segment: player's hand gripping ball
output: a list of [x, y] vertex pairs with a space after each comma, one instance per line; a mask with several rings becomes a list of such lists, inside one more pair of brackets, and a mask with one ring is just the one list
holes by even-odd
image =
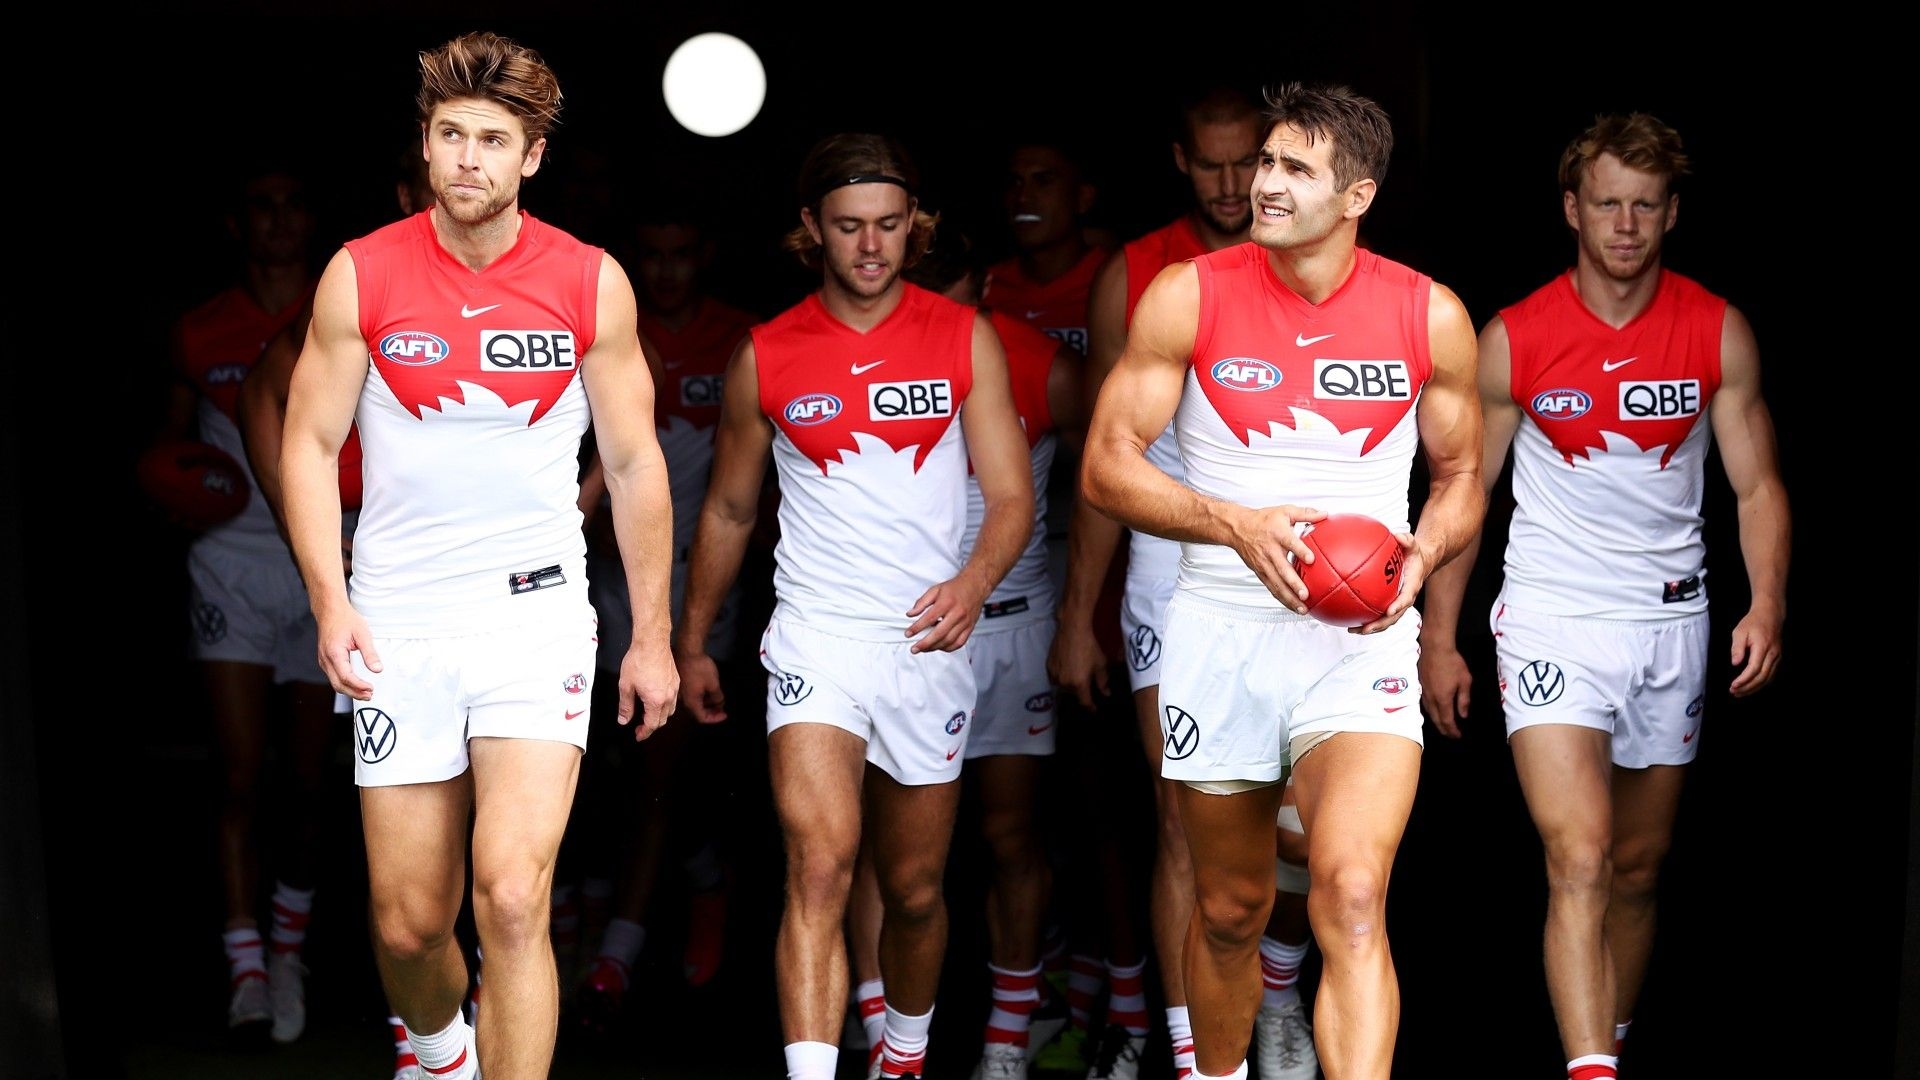
[[246, 472], [233, 456], [213, 445], [195, 440], [165, 440], [151, 447], [136, 463], [137, 478], [143, 491], [178, 525], [198, 532], [233, 519], [248, 505], [252, 488]]
[[1403, 553], [1398, 540], [1388, 527], [1371, 516], [1354, 513], [1334, 513], [1319, 521], [1299, 525], [1301, 539], [1316, 554], [1312, 563], [1293, 561], [1307, 589], [1308, 614], [1321, 622], [1348, 628], [1362, 626], [1379, 618], [1395, 600], [1399, 591]]

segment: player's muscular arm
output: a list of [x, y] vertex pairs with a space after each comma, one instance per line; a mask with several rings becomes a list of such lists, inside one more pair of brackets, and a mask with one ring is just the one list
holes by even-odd
[[1791, 543], [1791, 519], [1788, 498], [1779, 470], [1774, 427], [1761, 390], [1757, 343], [1747, 319], [1730, 304], [1724, 317], [1721, 341], [1721, 384], [1708, 407], [1713, 436], [1736, 503], [1739, 541], [1751, 591], [1750, 609], [1732, 631], [1732, 662], [1739, 672], [1731, 685], [1732, 696], [1741, 697], [1762, 689], [1772, 680], [1781, 656], [1781, 632], [1786, 610], [1786, 585]]
[[613, 526], [631, 598], [633, 635], [621, 664], [618, 715], [621, 725], [637, 720], [634, 737], [643, 740], [667, 720], [676, 703], [679, 678], [672, 658], [670, 584], [672, 519], [666, 467], [653, 422], [655, 376], [637, 333], [637, 307], [629, 280], [614, 258], [603, 256], [598, 288], [595, 343], [582, 358], [582, 376], [594, 419], [596, 451], [611, 503]]
[[760, 408], [756, 359], [751, 337], [737, 345], [723, 380], [722, 414], [716, 431], [714, 459], [691, 553], [681, 623], [676, 629], [674, 648], [681, 675], [682, 703], [704, 724], [726, 719], [717, 667], [705, 651], [707, 638], [724, 598], [737, 576], [756, 524], [774, 431]]
[[306, 339], [291, 376], [281, 443], [280, 482], [289, 541], [319, 627], [319, 661], [335, 690], [361, 700], [370, 699], [373, 688], [353, 671], [350, 654], [359, 651], [370, 670], [382, 670], [365, 621], [350, 607], [342, 549], [338, 456], [352, 426], [359, 397], [368, 372], [368, 346], [358, 326], [357, 274], [351, 256], [344, 248], [334, 256], [318, 282]]
[[1429, 491], [1412, 534], [1401, 537], [1406, 552], [1399, 595], [1379, 620], [1355, 629], [1361, 633], [1376, 632], [1395, 622], [1416, 601], [1429, 573], [1458, 556], [1476, 536], [1484, 520], [1487, 490], [1483, 482], [1484, 424], [1477, 374], [1477, 342], [1469, 316], [1456, 295], [1436, 282], [1431, 289], [1428, 318], [1433, 374], [1421, 392], [1417, 415], [1419, 434], [1429, 473]]
[[983, 497], [984, 513], [969, 557], [955, 578], [927, 589], [906, 612], [913, 620], [905, 631], [914, 652], [949, 651], [966, 644], [988, 596], [1017, 560], [1030, 538], [1035, 513], [1029, 452], [1013, 399], [1004, 349], [985, 312], [975, 315], [972, 337], [972, 385], [959, 417], [972, 466]]
[[[1093, 508], [1084, 497], [1077, 497], [1069, 520], [1067, 568], [1057, 612], [1057, 632], [1047, 660], [1051, 681], [1074, 692], [1084, 706], [1094, 708], [1093, 692], [1108, 693], [1108, 661], [1098, 644], [1092, 624], [1092, 615], [1125, 529], [1120, 524]], [[1100, 265], [1090, 289], [1088, 317], [1088, 356], [1082, 367], [1079, 411], [1090, 420], [1092, 407], [1125, 342], [1126, 264], [1123, 251], [1116, 250]], [[1079, 439], [1083, 474], [1085, 466], [1086, 438], [1084, 430]]]
[[237, 401], [237, 418], [256, 485], [273, 514], [284, 539], [287, 531], [279, 466], [287, 402], [294, 366], [303, 343], [310, 313], [304, 313], [272, 337], [242, 382]]
[[1298, 612], [1304, 609], [1304, 586], [1286, 557], [1290, 550], [1304, 558], [1309, 552], [1293, 530], [1293, 521], [1320, 519], [1320, 511], [1286, 505], [1256, 509], [1203, 496], [1154, 467], [1146, 458], [1147, 447], [1168, 427], [1180, 402], [1198, 323], [1199, 299], [1198, 272], [1190, 262], [1164, 268], [1146, 290], [1136, 308], [1124, 352], [1104, 383], [1090, 423], [1082, 481], [1082, 496], [1098, 510], [1135, 529], [1170, 539], [1231, 546], [1277, 598]]
[[[1426, 714], [1444, 736], [1461, 737], [1460, 723], [1469, 712], [1472, 678], [1456, 642], [1466, 589], [1479, 556], [1482, 529], [1476, 529], [1456, 556], [1433, 570], [1426, 579], [1422, 601], [1421, 653], [1419, 663]], [[1483, 422], [1481, 477], [1485, 491], [1491, 492], [1500, 477], [1506, 456], [1523, 414], [1511, 397], [1511, 370], [1509, 340], [1502, 320], [1495, 316], [1479, 336], [1476, 377]]]

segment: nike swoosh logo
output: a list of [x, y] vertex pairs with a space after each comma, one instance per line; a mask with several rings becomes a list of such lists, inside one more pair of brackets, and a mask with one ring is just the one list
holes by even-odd
[[490, 311], [497, 309], [502, 304], [495, 304], [475, 309], [467, 307], [463, 304], [460, 315], [464, 318], [472, 318]]
[[1604, 372], [1612, 372], [1633, 362], [1639, 358], [1636, 356], [1619, 361], [1603, 360], [1602, 368]]
[[1296, 346], [1304, 348], [1319, 342], [1329, 339], [1336, 334], [1330, 333], [1309, 338], [1299, 334], [1296, 335]]
[[1401, 711], [1409, 706], [1401, 705], [1403, 706], [1383, 707], [1383, 711], [1390, 714]]
[[684, 360], [677, 360], [673, 361], [663, 361], [663, 368], [666, 370], [675, 370], [685, 365], [688, 362]]
[[579, 711], [569, 711], [564, 714], [567, 721], [571, 721], [585, 714], [585, 710]]
[[956, 756], [959, 751], [958, 747], [950, 750], [946, 753], [946, 760], [951, 761]]
[[1048, 730], [1054, 725], [1051, 721], [1047, 724], [1036, 727], [1030, 725], [1027, 730], [1029, 735], [1037, 735]]
[[851, 366], [851, 373], [854, 375], [862, 374], [884, 363], [884, 360], [870, 362], [866, 364], [855, 364]]
[[1683, 744], [1690, 743], [1699, 729], [1694, 730], [1689, 732], [1683, 736]]
[[1027, 321], [1032, 321], [1038, 319], [1045, 313], [1044, 310], [1027, 310], [1024, 316]]

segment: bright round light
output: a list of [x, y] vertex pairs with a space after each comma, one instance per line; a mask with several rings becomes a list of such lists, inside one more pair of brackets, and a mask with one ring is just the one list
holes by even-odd
[[709, 137], [727, 136], [741, 130], [756, 117], [765, 99], [766, 83], [764, 67], [754, 50], [738, 37], [711, 31], [689, 38], [672, 53], [665, 67], [661, 86], [667, 107], [675, 119], [690, 132]]

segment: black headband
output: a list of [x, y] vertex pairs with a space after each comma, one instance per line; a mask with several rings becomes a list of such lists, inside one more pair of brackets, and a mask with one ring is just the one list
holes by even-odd
[[913, 191], [907, 181], [899, 177], [886, 174], [854, 174], [836, 182], [829, 180], [814, 197], [812, 202], [817, 203], [823, 199], [826, 194], [841, 187], [859, 184], [876, 183], [885, 183], [899, 186], [911, 196]]

